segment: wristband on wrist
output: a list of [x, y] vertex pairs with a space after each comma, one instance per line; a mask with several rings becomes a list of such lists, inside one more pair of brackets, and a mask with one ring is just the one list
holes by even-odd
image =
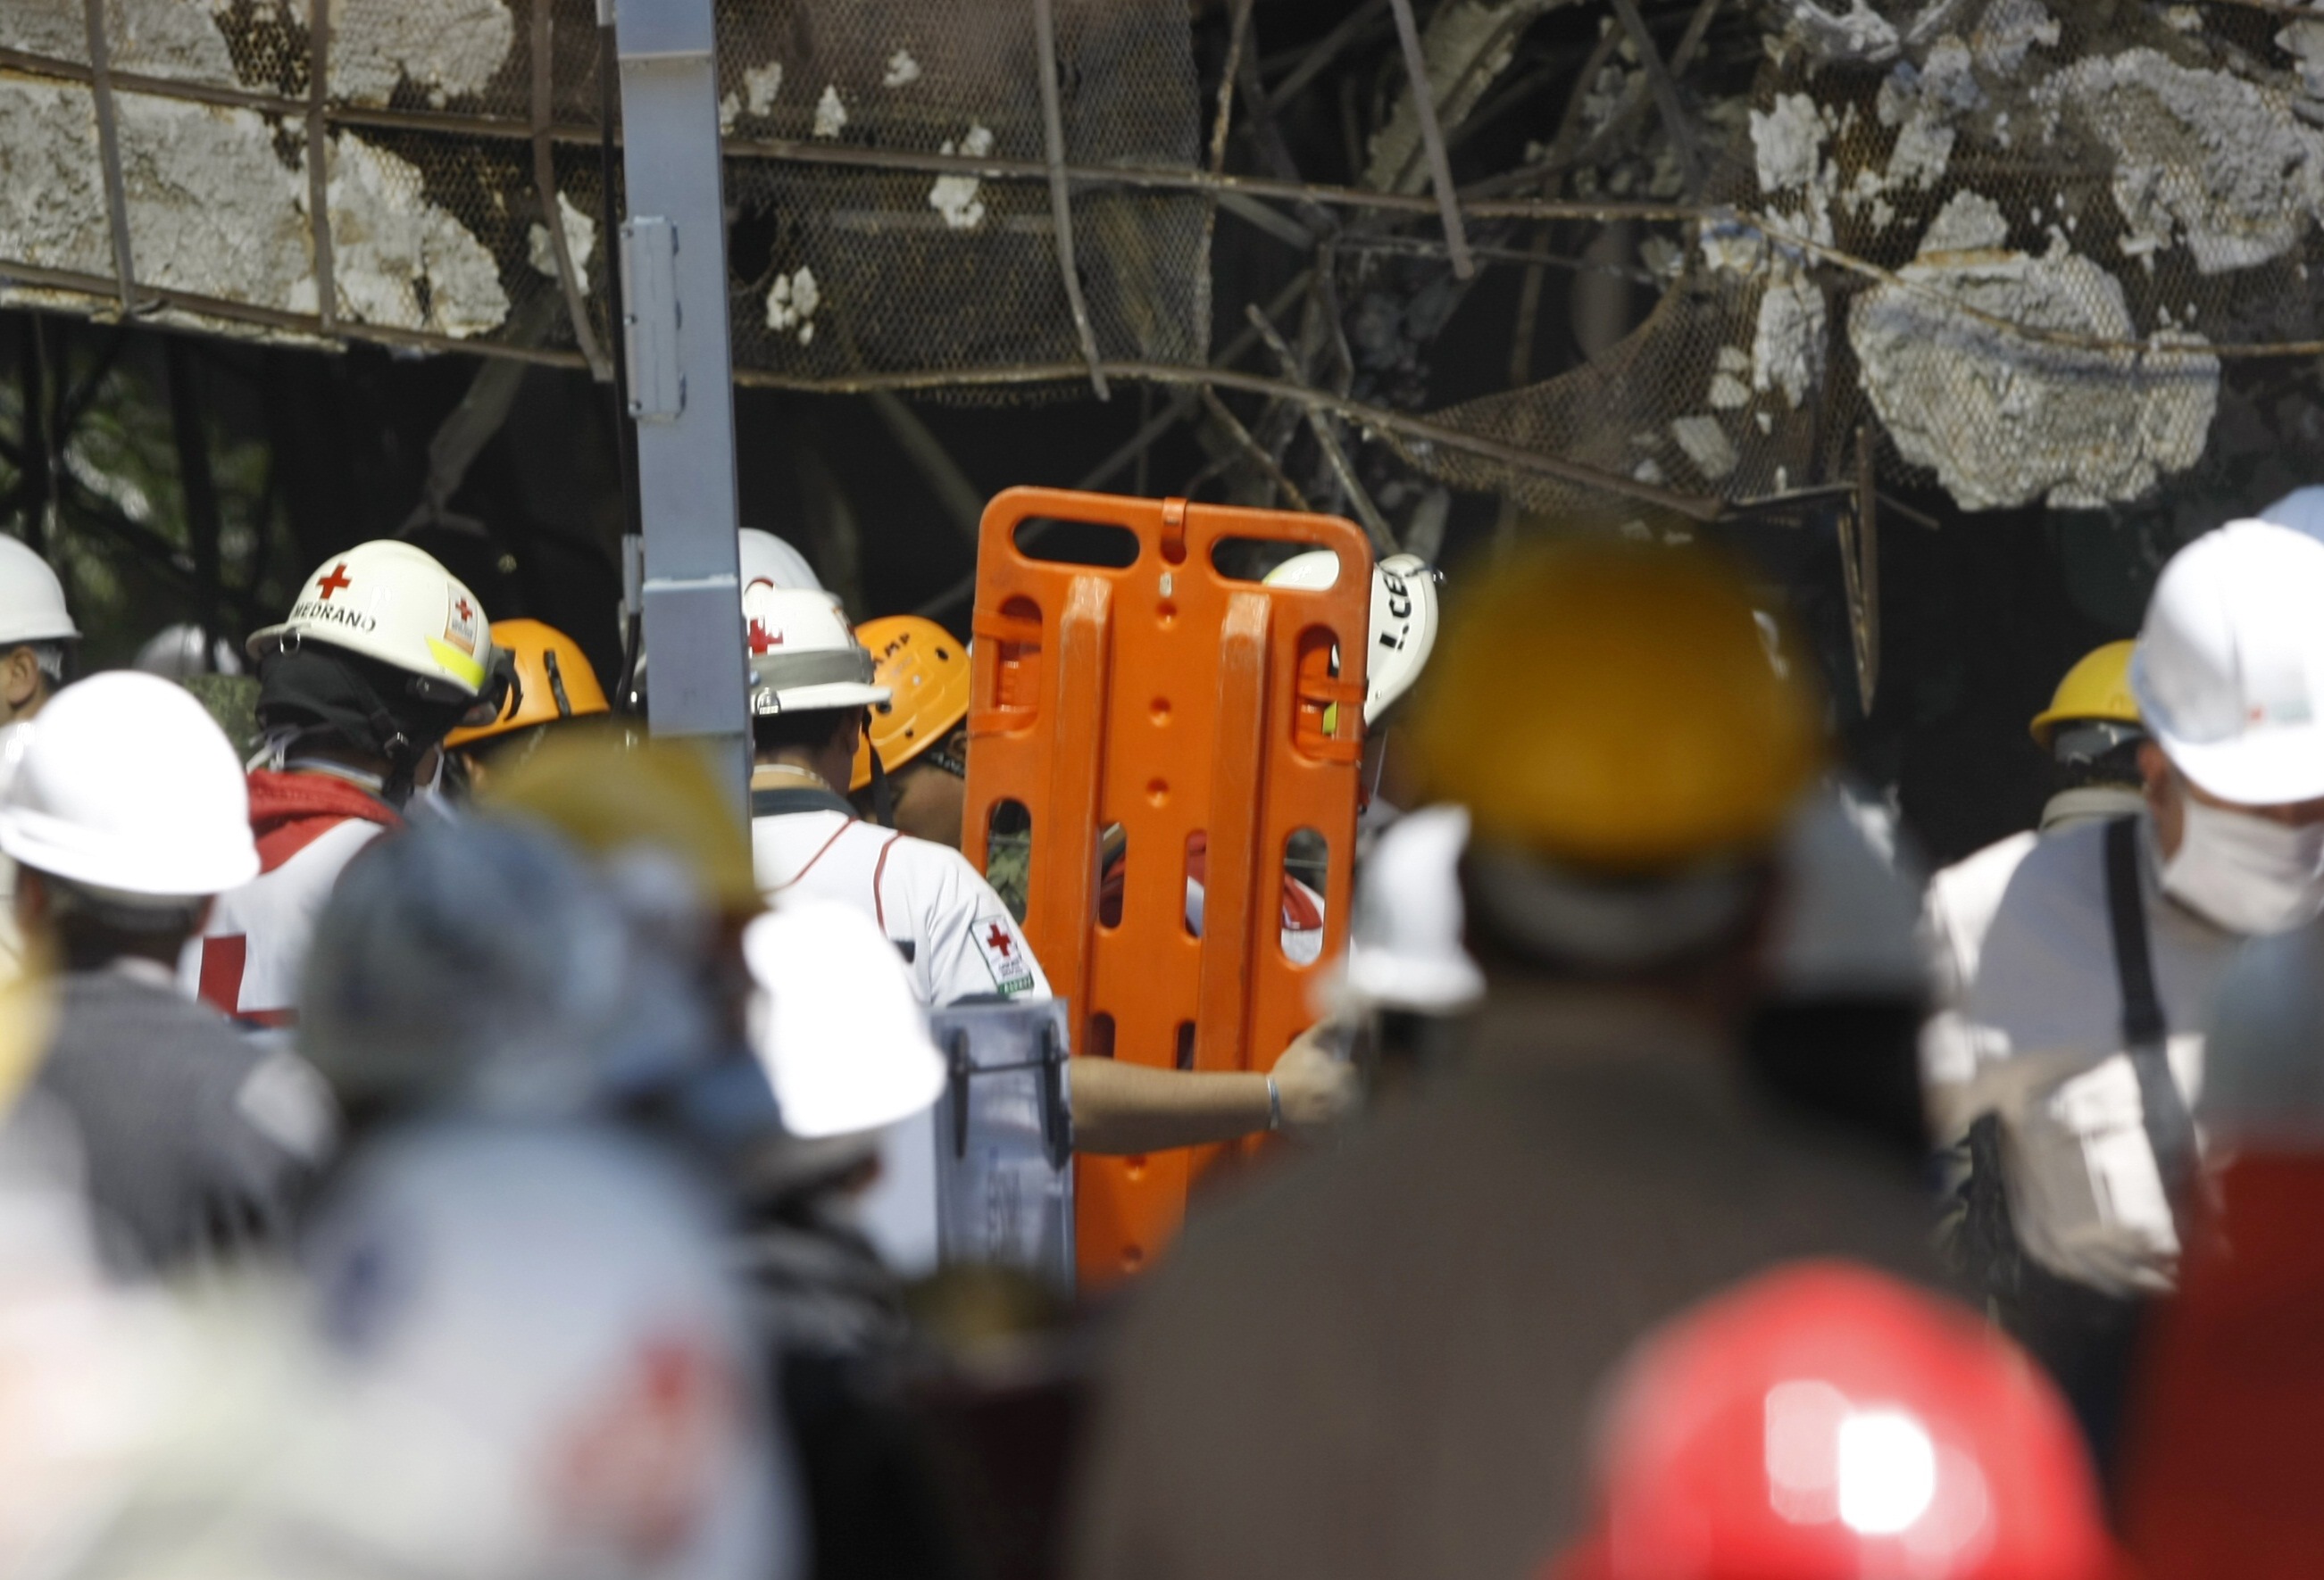
[[1278, 1132], [1283, 1128], [1283, 1112], [1279, 1086], [1275, 1077], [1270, 1073], [1265, 1076], [1268, 1101], [1269, 1117], [1268, 1128], [1270, 1133]]

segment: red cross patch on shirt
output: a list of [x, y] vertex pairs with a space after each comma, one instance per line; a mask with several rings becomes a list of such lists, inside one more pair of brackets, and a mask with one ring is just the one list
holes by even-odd
[[971, 934], [999, 993], [1007, 997], [1031, 990], [1035, 985], [1034, 974], [1014, 928], [1001, 916], [988, 916], [978, 919]]

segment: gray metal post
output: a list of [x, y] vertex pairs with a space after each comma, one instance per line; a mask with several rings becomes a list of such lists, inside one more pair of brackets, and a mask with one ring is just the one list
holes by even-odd
[[648, 712], [654, 735], [699, 738], [713, 748], [740, 806], [745, 802], [750, 768], [744, 638], [740, 610], [736, 488], [724, 216], [712, 0], [610, 0], [615, 4], [628, 216], [622, 235], [625, 292], [623, 347], [636, 446], [646, 564], [642, 594], [645, 648], [651, 655]]

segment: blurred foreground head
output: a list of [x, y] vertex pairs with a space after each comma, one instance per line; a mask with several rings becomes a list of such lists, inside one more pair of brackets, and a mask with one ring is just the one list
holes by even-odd
[[1739, 574], [1710, 552], [1580, 540], [1523, 555], [1499, 567], [1454, 611], [1428, 674], [1412, 729], [1428, 795], [1469, 807], [1475, 834], [1463, 868], [1474, 943], [1499, 964], [1606, 978], [1652, 973], [1699, 960], [1747, 935], [1764, 902], [1771, 851], [1824, 759], [1819, 707], [1804, 662], [1780, 639], [1771, 645]]
[[2112, 1580], [2126, 1575], [2106, 1531], [2095, 1476], [2067, 1406], [2031, 1360], [1977, 1319], [1881, 1274], [1833, 1263], [1802, 1264], [1763, 1276], [1676, 1320], [1642, 1344], [1619, 1380], [1598, 1442], [1597, 1519], [1591, 1536], [1545, 1572], [1545, 1580]]
[[[15, 1494], [60, 1493], [74, 1527], [47, 1520], [51, 1546], [6, 1572], [124, 1580], [794, 1580], [806, 1547], [788, 1449], [773, 1420], [748, 1310], [728, 1271], [720, 1213], [692, 1175], [638, 1140], [601, 1125], [457, 1120], [406, 1127], [355, 1158], [308, 1225], [300, 1282], [250, 1281], [206, 1291], [166, 1313], [181, 1320], [151, 1358], [56, 1300], [38, 1309], [40, 1328], [70, 1318], [109, 1346], [97, 1369], [53, 1335], [42, 1356], [78, 1390], [72, 1418], [50, 1413], [47, 1477], [20, 1490], [14, 1455], [0, 1500], [0, 1556], [10, 1557]], [[46, 1401], [13, 1390], [5, 1401], [28, 1416]], [[0, 1342], [26, 1328], [25, 1311], [8, 1311]]]
[[592, 868], [549, 830], [489, 819], [438, 820], [379, 842], [347, 869], [318, 923], [301, 996], [300, 1047], [329, 1078], [354, 1116], [440, 1107], [528, 1115], [564, 1114], [669, 1079], [700, 1061], [711, 1024], [683, 939]]

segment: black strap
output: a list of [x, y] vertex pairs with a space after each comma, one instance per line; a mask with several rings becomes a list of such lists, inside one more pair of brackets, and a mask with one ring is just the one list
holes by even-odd
[[871, 776], [870, 787], [872, 803], [872, 821], [881, 827], [891, 829], [895, 827], [894, 816], [895, 798], [894, 789], [879, 750], [867, 743], [866, 749], [869, 758]]
[[2129, 817], [2111, 821], [2105, 831], [2107, 905], [2122, 1006], [2122, 1034], [2139, 1084], [2144, 1127], [2176, 1217], [2196, 1171], [2197, 1142], [2193, 1121], [2169, 1067], [2166, 1052], [2167, 1026], [2153, 977], [2144, 900], [2139, 876], [2138, 820]]

